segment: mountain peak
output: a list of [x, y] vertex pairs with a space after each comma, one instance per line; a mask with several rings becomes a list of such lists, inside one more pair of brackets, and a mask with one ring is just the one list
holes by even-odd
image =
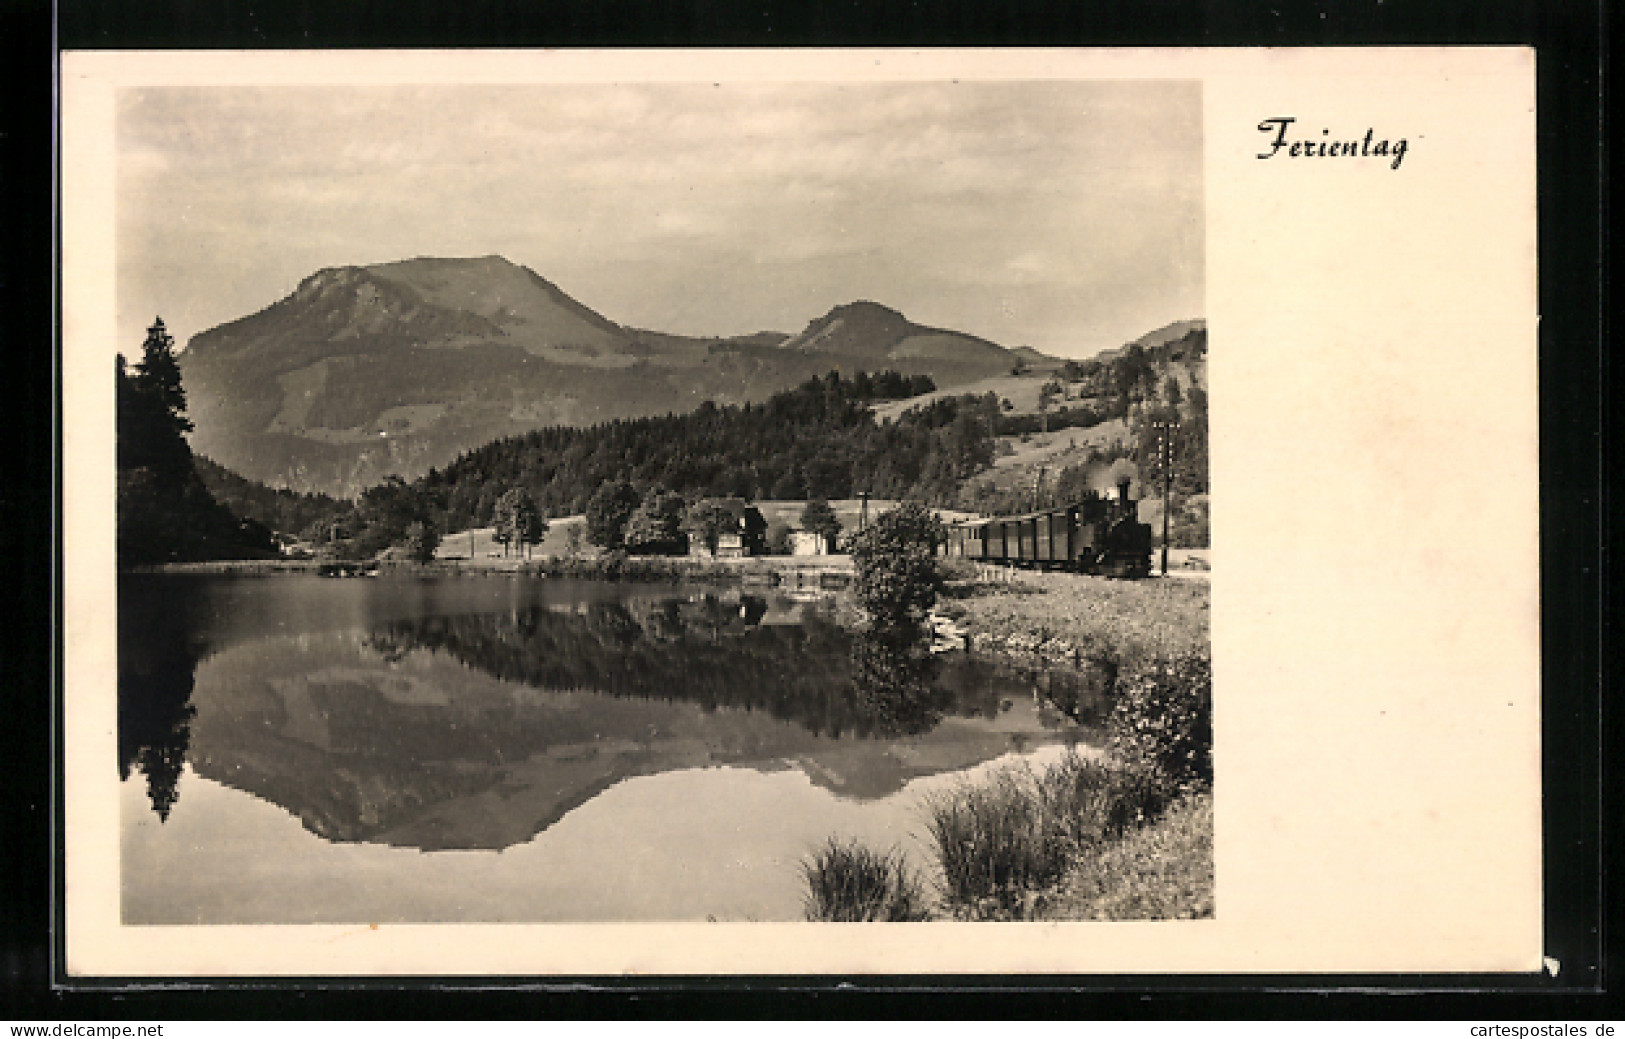
[[494, 270], [526, 270], [499, 254], [488, 254], [476, 257], [454, 257], [422, 256], [370, 265], [365, 269], [381, 276], [398, 276], [411, 272], [453, 272], [462, 270], [483, 273], [488, 273]]
[[838, 305], [830, 310], [823, 320], [839, 317], [860, 317], [890, 319], [902, 322], [907, 322], [906, 318], [900, 311], [876, 302], [867, 300], [857, 300], [849, 303]]
[[834, 307], [824, 315], [810, 322], [804, 330], [784, 343], [783, 348], [808, 352], [862, 355], [887, 350], [906, 337], [916, 328], [900, 312], [872, 301], [860, 300]]
[[784, 342], [781, 348], [810, 354], [839, 355], [872, 367], [911, 364], [962, 363], [993, 371], [1007, 368], [1013, 355], [1003, 347], [977, 336], [916, 324], [895, 309], [870, 300], [859, 300], [833, 307], [827, 314], [809, 323], [804, 331]]

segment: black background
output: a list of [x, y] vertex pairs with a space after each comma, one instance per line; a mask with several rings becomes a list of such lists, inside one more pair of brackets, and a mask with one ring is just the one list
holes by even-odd
[[[1620, 1020], [1620, 1000], [1603, 972], [1605, 953], [1619, 949], [1619, 892], [1604, 902], [1605, 865], [1619, 848], [1619, 714], [1603, 715], [1617, 621], [1607, 610], [1603, 544], [1614, 517], [1608, 491], [1619, 475], [1605, 423], [1610, 377], [1605, 337], [1601, 68], [1605, 61], [1605, 9], [1596, 2], [1350, 0], [1346, 2], [925, 2], [909, 0], [813, 2], [388, 0], [64, 0], [55, 12], [39, 0], [0, 0], [5, 82], [0, 159], [5, 266], [0, 291], [7, 396], [26, 403], [8, 424], [0, 496], [10, 615], [3, 661], [7, 780], [1, 801], [0, 1019], [60, 1021], [239, 1018], [624, 1018], [719, 1017], [1316, 1019], [1321, 1018]], [[61, 645], [54, 590], [59, 576], [57, 422], [53, 75], [58, 49], [447, 47], [956, 46], [1293, 46], [1526, 43], [1537, 47], [1541, 264], [1542, 522], [1547, 954], [1564, 964], [1560, 977], [1516, 976], [703, 979], [549, 985], [530, 979], [247, 983], [225, 980], [181, 989], [110, 983], [69, 988], [59, 969], [60, 821], [53, 816]]]

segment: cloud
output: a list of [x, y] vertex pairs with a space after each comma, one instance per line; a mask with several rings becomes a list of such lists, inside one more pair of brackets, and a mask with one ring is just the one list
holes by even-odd
[[[992, 328], [1038, 346], [1073, 335], [1080, 320], [1066, 305], [1140, 316], [1156, 297], [1172, 321], [1201, 296], [1200, 87], [1189, 83], [943, 83], [939, 82], [314, 88], [142, 88], [121, 96], [118, 123], [121, 313], [164, 312], [179, 335], [264, 307], [314, 267], [417, 255], [502, 253], [604, 305], [612, 319], [665, 328], [667, 318], [710, 322], [714, 334], [756, 329], [765, 315], [789, 315], [798, 327], [841, 291], [937, 313], [943, 323]], [[638, 292], [623, 288], [624, 271], [662, 265], [709, 273], [719, 286], [691, 277], [649, 278]]]

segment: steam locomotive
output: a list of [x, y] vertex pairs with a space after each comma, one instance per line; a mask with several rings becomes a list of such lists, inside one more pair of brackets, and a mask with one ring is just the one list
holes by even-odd
[[1027, 514], [961, 522], [949, 526], [945, 552], [951, 557], [1045, 569], [1061, 569], [1119, 577], [1147, 578], [1151, 567], [1152, 534], [1150, 526], [1137, 520], [1137, 503], [1129, 497], [1130, 480], [1119, 480], [1117, 499], [1111, 499], [1092, 493], [1075, 504]]

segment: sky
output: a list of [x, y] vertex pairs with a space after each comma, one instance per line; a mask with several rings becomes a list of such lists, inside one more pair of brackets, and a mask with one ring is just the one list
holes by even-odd
[[865, 298], [896, 308], [912, 320], [1066, 357], [1086, 357], [1173, 321], [1204, 316], [1201, 84], [1193, 81], [919, 82], [915, 83], [546, 84], [517, 86], [147, 87], [121, 90], [117, 104], [116, 238], [118, 332], [123, 353], [138, 355], [146, 326], [160, 314], [177, 340], [269, 306], [318, 269], [426, 256], [504, 256], [535, 271], [587, 306], [623, 325], [700, 336], [800, 330], [835, 305]]

